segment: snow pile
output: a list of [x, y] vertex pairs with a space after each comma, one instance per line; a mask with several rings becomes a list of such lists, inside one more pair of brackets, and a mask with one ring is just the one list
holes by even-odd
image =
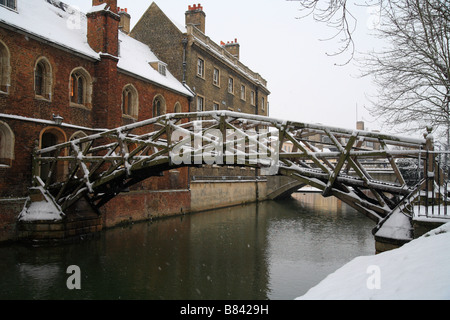
[[397, 300], [446, 300], [450, 298], [450, 222], [406, 244], [398, 249], [382, 253], [374, 256], [358, 257], [327, 277], [319, 284], [297, 299], [302, 300], [354, 300], [359, 299], [363, 300], [372, 299]]
[[20, 215], [19, 220], [28, 222], [33, 221], [58, 221], [62, 220], [62, 213], [53, 203], [45, 201], [32, 202], [28, 208], [24, 209]]
[[52, 201], [51, 196], [47, 195], [43, 187], [36, 187], [33, 191], [42, 195], [42, 201], [32, 201], [30, 197], [28, 198], [22, 211], [19, 215], [19, 221], [29, 222], [36, 221], [61, 221], [65, 215], [64, 214], [61, 209], [56, 203]]
[[24, 209], [20, 215], [19, 220], [24, 222], [39, 221], [58, 221], [62, 220], [63, 215], [61, 212], [53, 203], [44, 200], [39, 202], [32, 202], [29, 207]]

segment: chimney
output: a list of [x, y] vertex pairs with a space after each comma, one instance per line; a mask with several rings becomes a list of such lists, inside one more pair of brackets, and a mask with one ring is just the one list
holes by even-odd
[[221, 42], [222, 47], [224, 47], [228, 52], [239, 60], [240, 56], [240, 46], [236, 38], [234, 41], [228, 42], [226, 44], [223, 42]]
[[128, 12], [127, 8], [122, 8], [118, 7], [118, 13], [120, 17], [119, 29], [121, 30], [128, 35], [130, 33], [130, 29], [131, 17], [128, 13]]
[[356, 125], [356, 129], [359, 130], [363, 130], [361, 131], [365, 130], [365, 126], [364, 121], [357, 121]]
[[106, 5], [105, 9], [108, 10], [112, 11], [113, 13], [117, 13], [117, 0], [93, 0], [92, 2], [92, 6], [94, 7], [99, 6], [103, 4], [107, 4]]
[[206, 15], [203, 10], [203, 8], [200, 3], [199, 5], [193, 4], [195, 5], [190, 5], [188, 6], [188, 10], [185, 14], [186, 18], [186, 25], [193, 25], [199, 29], [202, 33], [205, 33]]
[[87, 39], [89, 44], [94, 51], [99, 52], [106, 53], [114, 56], [118, 56], [118, 33], [120, 18], [117, 12], [117, 0], [92, 0], [92, 4], [93, 6], [90, 11], [86, 14], [88, 22]]

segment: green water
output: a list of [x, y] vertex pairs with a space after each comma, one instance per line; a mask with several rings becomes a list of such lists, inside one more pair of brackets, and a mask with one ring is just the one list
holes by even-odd
[[[69, 245], [36, 248], [17, 245], [0, 247], [0, 299], [135, 299], [166, 300], [233, 299], [270, 300], [293, 299], [302, 295], [328, 275], [357, 256], [375, 254], [374, 240], [371, 231], [375, 223], [334, 198], [323, 199], [320, 195], [298, 193], [291, 199], [277, 202], [271, 201], [193, 214], [146, 223], [141, 223], [105, 231], [96, 239]], [[67, 285], [68, 279], [76, 279], [82, 288], [70, 290]], [[79, 266], [79, 274], [68, 273], [67, 268], [73, 265]]]

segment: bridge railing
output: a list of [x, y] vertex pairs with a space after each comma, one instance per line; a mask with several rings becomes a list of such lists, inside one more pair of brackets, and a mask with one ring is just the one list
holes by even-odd
[[[210, 164], [244, 166], [261, 169], [262, 174], [283, 174], [322, 190], [324, 196], [335, 196], [375, 219], [385, 216], [405, 196], [411, 193], [415, 186], [408, 185], [399, 165], [401, 159], [426, 158], [427, 140], [402, 137], [375, 132], [361, 131], [276, 119], [262, 116], [224, 111], [169, 114], [98, 133], [93, 135], [35, 151], [33, 158], [33, 184], [49, 191], [63, 210], [83, 196], [88, 196], [94, 205], [101, 206], [118, 193], [143, 179], [174, 167]], [[396, 181], [387, 181], [373, 177], [369, 169], [376, 162], [394, 173]]]
[[426, 151], [426, 156], [423, 161], [419, 158], [415, 167], [409, 168], [414, 178], [420, 185], [420, 191], [413, 201], [411, 201], [412, 213], [415, 218], [429, 218], [450, 219], [450, 201], [449, 197], [450, 177], [450, 152], [446, 151]]

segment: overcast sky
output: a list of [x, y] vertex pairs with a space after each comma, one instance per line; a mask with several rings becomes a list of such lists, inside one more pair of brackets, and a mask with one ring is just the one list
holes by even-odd
[[[189, 5], [201, 3], [206, 14], [206, 34], [217, 43], [231, 41], [236, 38], [240, 45], [241, 61], [268, 81], [270, 110], [270, 116], [278, 118], [310, 123], [315, 123], [352, 129], [356, 127], [356, 119], [365, 121], [366, 130], [390, 131], [374, 120], [364, 108], [370, 103], [366, 96], [376, 93], [370, 79], [359, 79], [360, 72], [354, 62], [341, 67], [336, 65], [347, 61], [348, 55], [329, 57], [328, 53], [333, 53], [340, 47], [336, 41], [322, 41], [333, 35], [335, 31], [309, 18], [297, 19], [303, 15], [299, 10], [299, 2], [283, 0], [229, 0], [225, 1], [205, 0], [196, 2], [184, 0], [155, 0], [156, 4], [171, 18], [181, 24], [185, 21], [184, 15]], [[370, 35], [370, 22], [374, 17], [369, 8], [355, 8], [358, 20], [357, 28], [355, 33], [356, 49], [362, 51], [369, 49], [375, 41]], [[134, 26], [152, 2], [151, 0], [118, 0], [118, 7], [128, 8]], [[84, 12], [88, 11], [92, 4], [92, 0], [62, 0], [67, 3], [78, 7]]]

